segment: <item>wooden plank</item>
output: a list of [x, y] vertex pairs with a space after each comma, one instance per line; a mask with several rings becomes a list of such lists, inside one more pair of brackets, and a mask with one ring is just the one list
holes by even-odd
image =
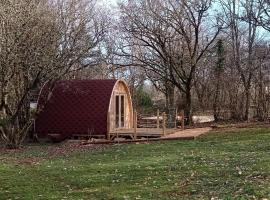
[[[163, 136], [163, 129], [151, 128], [152, 129], [144, 128], [138, 128], [136, 129], [137, 137], [150, 136], [159, 136], [159, 137]], [[110, 135], [114, 135], [118, 134], [123, 136], [128, 135], [134, 135], [134, 128], [130, 129], [124, 129], [112, 130], [110, 133]], [[166, 127], [165, 131], [165, 135], [173, 133], [180, 130], [178, 129], [167, 129]]]
[[[161, 137], [163, 135], [160, 133], [155, 133], [141, 132], [142, 133], [137, 133], [137, 137], [150, 136], [157, 136]], [[126, 136], [130, 136], [130, 135], [134, 136], [134, 134], [132, 131], [131, 133], [125, 132], [127, 133], [123, 132], [125, 133], [111, 133], [110, 135]]]
[[[78, 137], [76, 136], [89, 137], [90, 135], [89, 134], [72, 134], [72, 136]], [[90, 136], [93, 137], [101, 137], [106, 138], [106, 136], [104, 135], [92, 135]]]
[[179, 140], [193, 140], [197, 138], [193, 136], [187, 136], [185, 137], [179, 137], [163, 138], [158, 138], [142, 139], [132, 140], [116, 141], [98, 141], [90, 142], [86, 141], [82, 143], [83, 145], [92, 144], [106, 144], [123, 143], [138, 143], [142, 142], [140, 143], [149, 142], [162, 141]]

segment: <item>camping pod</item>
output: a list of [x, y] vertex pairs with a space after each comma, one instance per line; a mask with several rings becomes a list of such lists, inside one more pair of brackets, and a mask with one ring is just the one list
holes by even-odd
[[127, 84], [121, 80], [63, 80], [55, 83], [53, 87], [46, 86], [41, 90], [37, 105], [38, 111], [38, 115], [35, 124], [35, 132], [39, 138], [53, 137], [56, 136], [62, 140], [68, 138], [72, 138], [75, 136], [83, 136], [107, 138], [111, 130], [122, 129], [130, 129], [133, 125], [133, 111], [131, 98]]

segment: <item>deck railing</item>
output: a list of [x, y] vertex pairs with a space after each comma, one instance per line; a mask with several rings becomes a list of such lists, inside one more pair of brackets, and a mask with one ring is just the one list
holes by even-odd
[[135, 131], [135, 127], [138, 128], [150, 129], [154, 129], [154, 128], [158, 129], [162, 129], [162, 131], [165, 135], [167, 127], [168, 128], [175, 128], [176, 130], [180, 125], [183, 130], [184, 128], [184, 113], [182, 110], [179, 114], [176, 109], [175, 115], [170, 115], [163, 112], [160, 115], [160, 111], [158, 109], [156, 115], [146, 114], [139, 114], [138, 116], [136, 111], [134, 111], [134, 118], [136, 118], [136, 120], [134, 120], [134, 133]]
[[131, 138], [136, 140], [139, 136], [140, 138], [145, 137], [157, 137], [164, 136], [173, 132], [180, 128], [184, 129], [184, 116], [183, 112], [178, 113], [176, 111], [174, 116], [169, 115], [164, 112], [160, 113], [158, 109], [156, 114], [152, 115], [148, 114], [138, 114], [136, 110], [134, 110], [133, 115], [133, 126], [132, 128], [124, 129], [115, 129], [111, 130], [109, 122], [110, 124], [109, 116], [110, 118], [110, 113], [108, 113], [108, 139], [110, 140], [114, 138], [119, 136], [126, 137], [131, 137]]

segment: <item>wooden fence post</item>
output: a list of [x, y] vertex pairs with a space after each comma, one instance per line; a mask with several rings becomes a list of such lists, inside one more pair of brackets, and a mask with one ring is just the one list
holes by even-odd
[[181, 127], [183, 131], [184, 129], [185, 124], [183, 123], [185, 123], [185, 119], [184, 110], [182, 110], [181, 113]]
[[165, 113], [164, 111], [162, 115], [163, 129], [163, 136], [167, 135], [166, 134], [166, 118]]
[[137, 113], [135, 109], [134, 112], [133, 120], [134, 132], [134, 139], [137, 139]]
[[160, 126], [159, 115], [159, 108], [157, 111], [157, 128], [158, 130]]

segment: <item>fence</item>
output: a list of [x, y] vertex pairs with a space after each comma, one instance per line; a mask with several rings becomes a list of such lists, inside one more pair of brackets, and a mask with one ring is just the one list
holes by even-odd
[[167, 114], [164, 112], [160, 113], [160, 112], [158, 109], [156, 115], [146, 114], [137, 114], [136, 110], [135, 112], [134, 110], [134, 129], [141, 128], [145, 129], [146, 131], [149, 130], [149, 131], [155, 129], [162, 129], [163, 131], [163, 133], [165, 133], [167, 128], [171, 128], [177, 129], [175, 128], [182, 127], [180, 128], [184, 129], [184, 112], [182, 111], [178, 113], [177, 110], [176, 110], [174, 115]]

